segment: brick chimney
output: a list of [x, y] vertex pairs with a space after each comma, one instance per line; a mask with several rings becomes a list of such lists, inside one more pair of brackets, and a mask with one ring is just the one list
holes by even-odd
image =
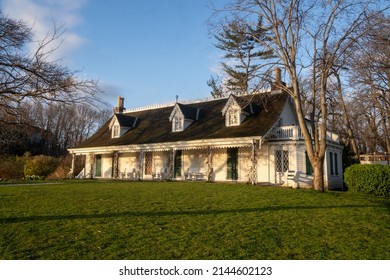
[[281, 79], [281, 69], [278, 67], [277, 66], [274, 70], [274, 82], [271, 83], [271, 90], [280, 90], [282, 89], [281, 86], [285, 86], [286, 85]]
[[124, 97], [118, 97], [118, 103], [116, 108], [115, 106], [114, 112], [119, 114], [123, 113], [124, 109], [125, 111], [124, 104]]

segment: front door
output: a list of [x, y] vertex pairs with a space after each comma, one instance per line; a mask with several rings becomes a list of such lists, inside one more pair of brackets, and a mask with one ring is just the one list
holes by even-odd
[[101, 169], [102, 165], [102, 155], [96, 155], [95, 160], [95, 177], [101, 177], [102, 175], [102, 167]]
[[230, 148], [228, 149], [227, 150], [227, 179], [230, 180], [237, 180], [238, 178], [238, 148]]
[[181, 150], [177, 150], [175, 153], [174, 162], [174, 177], [177, 178], [181, 177], [182, 161], [182, 152]]
[[286, 150], [276, 150], [275, 153], [275, 180], [276, 184], [283, 184], [287, 179], [287, 175], [289, 168], [289, 152]]

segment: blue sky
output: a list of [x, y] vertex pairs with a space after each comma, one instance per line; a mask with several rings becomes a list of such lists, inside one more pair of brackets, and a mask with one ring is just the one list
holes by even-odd
[[213, 12], [209, 6], [210, 0], [150, 0], [146, 1], [132, 0], [0, 0], [1, 8], [4, 14], [11, 17], [21, 19], [32, 25], [37, 39], [42, 38], [53, 30], [54, 21], [57, 26], [64, 25], [61, 44], [52, 59], [61, 58], [73, 70], [81, 70], [80, 75], [87, 78], [98, 79], [102, 88], [105, 92], [104, 100], [108, 101], [115, 107], [117, 96], [125, 96], [125, 107], [130, 108], [174, 101], [177, 94], [181, 100], [209, 97], [211, 92], [205, 82], [218, 70], [219, 54], [208, 32], [207, 21]]

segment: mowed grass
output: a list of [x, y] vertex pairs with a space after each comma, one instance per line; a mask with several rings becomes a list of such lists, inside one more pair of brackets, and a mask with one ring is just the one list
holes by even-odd
[[71, 181], [55, 184], [23, 186], [0, 185], [0, 259], [233, 259], [390, 259], [390, 200], [349, 192], [331, 192], [321, 193], [311, 190], [298, 190], [240, 184], [173, 182]]

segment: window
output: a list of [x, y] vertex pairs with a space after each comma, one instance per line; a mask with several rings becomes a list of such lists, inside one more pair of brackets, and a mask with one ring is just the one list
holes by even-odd
[[144, 156], [145, 172], [144, 174], [147, 175], [152, 175], [153, 160], [153, 156], [152, 152], [145, 152]]
[[339, 175], [339, 169], [338, 154], [335, 152], [329, 152], [329, 161], [330, 175], [340, 176]]
[[174, 118], [173, 129], [174, 133], [176, 131], [182, 131], [183, 129], [183, 118], [179, 116], [175, 116]]
[[333, 154], [331, 151], [329, 154], [330, 170], [330, 175], [334, 175], [334, 171], [333, 158]]
[[289, 151], [285, 150], [276, 150], [275, 153], [275, 164], [276, 172], [281, 173], [283, 174], [289, 170]]
[[117, 124], [116, 123], [113, 127], [112, 136], [114, 138], [116, 138], [120, 136], [120, 126]]
[[228, 126], [232, 126], [239, 125], [239, 115], [238, 117], [239, 111], [236, 109], [232, 109], [228, 111], [227, 118], [228, 118], [227, 121]]

